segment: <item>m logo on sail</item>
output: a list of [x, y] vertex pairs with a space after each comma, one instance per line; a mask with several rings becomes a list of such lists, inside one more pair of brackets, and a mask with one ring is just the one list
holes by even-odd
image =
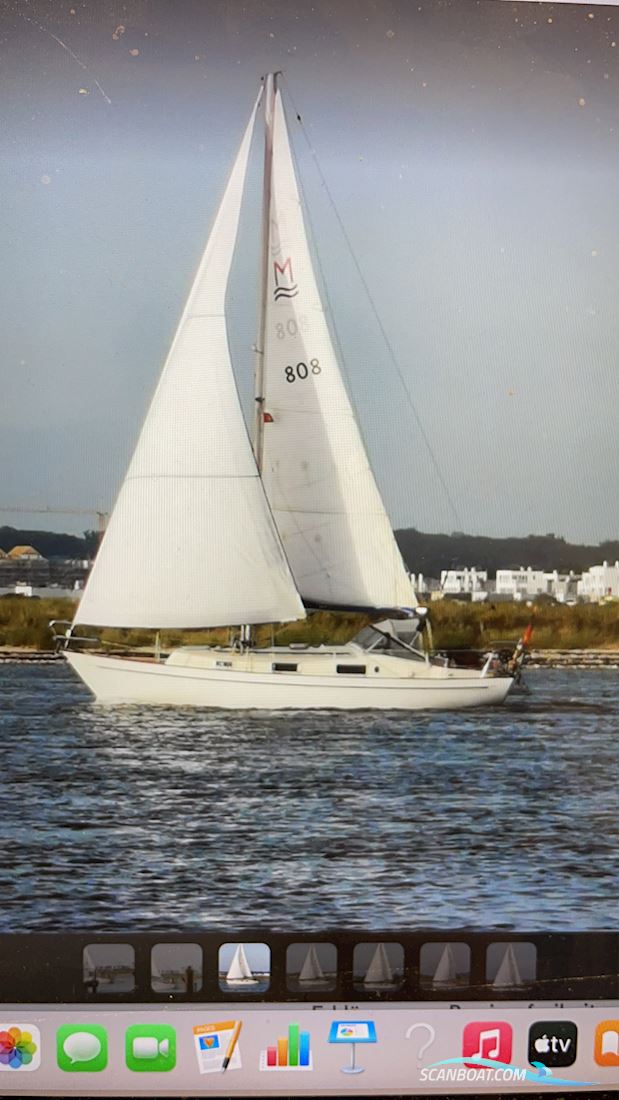
[[298, 293], [298, 288], [293, 275], [291, 261], [289, 256], [282, 265], [276, 259], [273, 264], [275, 285], [274, 288], [274, 299], [277, 301], [283, 298], [288, 299], [295, 297]]

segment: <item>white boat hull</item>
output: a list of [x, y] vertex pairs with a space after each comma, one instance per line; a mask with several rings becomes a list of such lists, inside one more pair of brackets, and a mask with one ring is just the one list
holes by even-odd
[[100, 703], [166, 705], [243, 710], [377, 709], [382, 710], [451, 710], [502, 704], [514, 680], [508, 677], [483, 677], [473, 670], [445, 669], [422, 665], [420, 670], [408, 676], [383, 676], [283, 674], [227, 669], [186, 667], [146, 660], [67, 651], [66, 658]]

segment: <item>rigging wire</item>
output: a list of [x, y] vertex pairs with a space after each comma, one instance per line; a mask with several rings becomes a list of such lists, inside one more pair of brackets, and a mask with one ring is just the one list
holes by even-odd
[[[326, 180], [316, 153], [294, 100], [289, 82], [284, 75], [288, 95], [298, 122], [319, 175], [322, 185], [339, 226], [346, 245], [365, 292], [384, 343], [405, 395], [407, 402], [416, 422], [419, 433], [425, 445], [436, 475], [460, 530], [465, 528], [448, 486], [437, 457], [433, 449], [399, 363], [393, 347], [386, 331], [362, 269], [354, 251], [347, 231]], [[341, 355], [341, 342], [333, 321], [338, 348]], [[326, 287], [322, 266], [320, 267], [322, 280]], [[344, 362], [346, 374], [350, 385], [350, 379]], [[329, 301], [330, 312], [333, 319], [333, 312]], [[307, 212], [308, 206], [306, 201], [305, 206]]]

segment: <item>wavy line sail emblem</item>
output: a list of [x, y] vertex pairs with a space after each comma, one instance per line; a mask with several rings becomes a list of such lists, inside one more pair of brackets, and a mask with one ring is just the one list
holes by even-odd
[[298, 293], [298, 287], [294, 279], [290, 257], [288, 257], [282, 265], [276, 260], [273, 261], [274, 280], [274, 297], [275, 301], [282, 299], [289, 299], [295, 297]]

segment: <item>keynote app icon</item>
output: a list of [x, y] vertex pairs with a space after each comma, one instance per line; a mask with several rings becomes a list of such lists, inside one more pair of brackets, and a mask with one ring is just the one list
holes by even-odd
[[[462, 1055], [474, 1059], [482, 1059], [495, 1060], [501, 1063], [507, 1063], [511, 1062], [513, 1030], [510, 1024], [502, 1021], [472, 1022], [464, 1027]], [[476, 1068], [478, 1063], [474, 1061], [465, 1064], [471, 1068]]]
[[21, 1023], [0, 1023], [0, 1071], [34, 1071], [39, 1067], [41, 1058], [40, 1052], [41, 1044], [40, 1032], [35, 1026]]

